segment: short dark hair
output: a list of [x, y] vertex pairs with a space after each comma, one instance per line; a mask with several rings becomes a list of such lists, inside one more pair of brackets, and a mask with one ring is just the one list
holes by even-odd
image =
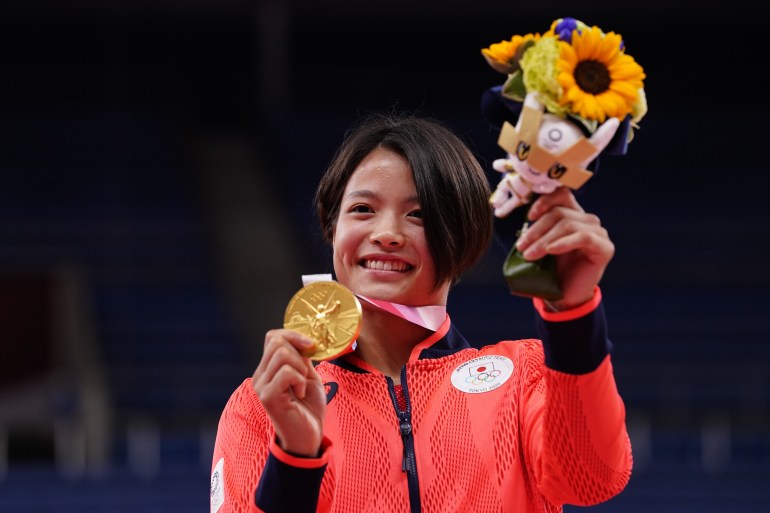
[[350, 177], [364, 158], [379, 147], [398, 153], [406, 159], [412, 171], [422, 212], [426, 238], [436, 271], [436, 287], [448, 280], [454, 283], [484, 255], [492, 236], [493, 224], [492, 210], [488, 200], [491, 192], [489, 183], [483, 170], [474, 155], [456, 134], [439, 122], [427, 117], [403, 114], [373, 114], [365, 118], [346, 134], [320, 181], [315, 194], [316, 211], [325, 241], [332, 244], [344, 190]]

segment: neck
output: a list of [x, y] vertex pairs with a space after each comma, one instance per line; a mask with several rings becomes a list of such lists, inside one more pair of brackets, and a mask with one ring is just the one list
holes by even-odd
[[357, 356], [384, 374], [392, 378], [396, 384], [400, 383], [400, 370], [407, 363], [414, 347], [431, 334], [429, 330], [399, 317], [372, 307], [364, 307], [363, 311], [364, 317], [356, 351]]

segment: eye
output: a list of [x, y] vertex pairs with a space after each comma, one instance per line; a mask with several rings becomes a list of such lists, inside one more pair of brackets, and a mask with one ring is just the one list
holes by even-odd
[[411, 217], [415, 217], [421, 219], [423, 218], [423, 213], [421, 209], [417, 209], [408, 213], [407, 215]]
[[362, 204], [356, 204], [349, 208], [348, 211], [350, 213], [371, 213], [374, 211], [369, 206]]

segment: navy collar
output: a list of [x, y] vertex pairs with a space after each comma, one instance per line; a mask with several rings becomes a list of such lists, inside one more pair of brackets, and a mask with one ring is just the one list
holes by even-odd
[[[448, 356], [462, 350], [470, 348], [471, 346], [461, 333], [455, 328], [454, 324], [451, 324], [445, 336], [429, 347], [421, 351], [418, 359], [422, 360], [427, 359], [434, 359]], [[365, 374], [367, 371], [358, 367], [344, 358], [336, 358], [329, 361], [332, 364], [354, 373]]]

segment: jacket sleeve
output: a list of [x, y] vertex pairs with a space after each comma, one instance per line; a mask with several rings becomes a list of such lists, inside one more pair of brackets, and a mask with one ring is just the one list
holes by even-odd
[[533, 477], [544, 496], [556, 504], [591, 505], [606, 501], [622, 491], [630, 478], [632, 463], [631, 446], [625, 423], [625, 407], [615, 382], [610, 355], [611, 350], [600, 292], [597, 287], [593, 300], [572, 311], [549, 312], [536, 300], [535, 305], [538, 312], [537, 324], [543, 343], [544, 361], [530, 371], [531, 380], [526, 389], [522, 419], [527, 456]]
[[255, 495], [255, 500], [257, 511], [267, 513], [311, 513], [317, 510], [318, 500], [322, 479], [327, 465], [329, 440], [324, 438], [321, 448], [321, 455], [317, 458], [301, 458], [285, 452], [273, 441], [270, 448], [270, 454]]
[[282, 451], [275, 442], [274, 431], [248, 378], [233, 393], [225, 407], [219, 421], [213, 456], [210, 498], [210, 513], [248, 513], [315, 512], [321, 480], [325, 469], [329, 443], [325, 441], [320, 458], [298, 458]]

